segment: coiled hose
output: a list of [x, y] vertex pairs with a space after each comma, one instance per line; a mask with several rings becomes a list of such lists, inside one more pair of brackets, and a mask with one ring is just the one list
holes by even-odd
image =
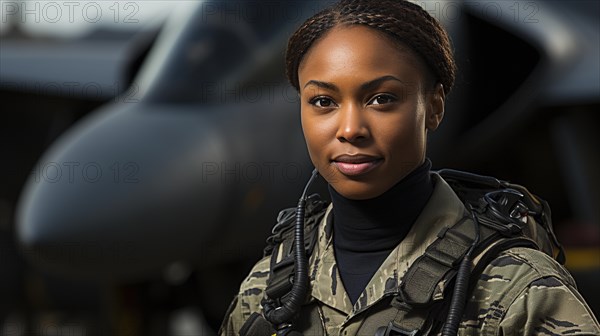
[[266, 319], [278, 329], [288, 326], [293, 318], [298, 312], [306, 297], [309, 285], [308, 268], [308, 262], [305, 249], [304, 238], [304, 227], [305, 209], [307, 197], [306, 195], [309, 187], [318, 175], [317, 169], [314, 169], [310, 178], [306, 185], [297, 205], [296, 214], [296, 219], [294, 233], [294, 275], [292, 288], [285, 301], [278, 307], [274, 307], [270, 305], [264, 307], [264, 314]]

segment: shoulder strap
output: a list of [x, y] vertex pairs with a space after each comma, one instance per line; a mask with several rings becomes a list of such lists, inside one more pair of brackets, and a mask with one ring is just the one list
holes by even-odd
[[[291, 291], [294, 274], [294, 259], [293, 252], [294, 236], [293, 231], [295, 220], [295, 214], [296, 208], [289, 208], [281, 211], [278, 216], [278, 220], [272, 231], [273, 235], [266, 240], [268, 244], [264, 251], [265, 256], [271, 255], [270, 264], [269, 277], [265, 291], [266, 295], [273, 300], [280, 300]], [[318, 194], [312, 194], [307, 199], [304, 229], [305, 227], [305, 249], [308, 257], [312, 254], [318, 237], [318, 226], [326, 211], [328, 203], [322, 200]]]
[[[294, 234], [293, 230], [295, 225], [296, 208], [288, 208], [279, 212], [276, 225], [272, 228], [272, 235], [267, 238], [267, 245], [263, 251], [264, 257], [271, 256], [270, 263], [269, 277], [267, 281], [267, 286], [263, 300], [269, 298], [274, 300], [279, 304], [284, 297], [291, 292], [294, 275], [294, 263], [293, 252]], [[326, 211], [327, 203], [321, 200], [317, 193], [307, 197], [305, 219], [305, 248], [308, 255], [312, 253], [318, 236], [317, 231], [319, 221]], [[278, 333], [270, 322], [261, 314], [255, 312], [245, 321], [239, 332], [240, 336], [253, 336], [274, 335]]]

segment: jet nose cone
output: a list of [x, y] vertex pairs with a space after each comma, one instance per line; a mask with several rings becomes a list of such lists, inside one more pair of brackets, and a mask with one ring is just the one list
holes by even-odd
[[22, 194], [17, 213], [17, 233], [24, 252], [34, 263], [67, 273], [117, 279], [143, 275], [162, 269], [166, 264], [196, 254], [218, 228], [227, 188], [203, 179], [203, 169], [223, 161], [224, 148], [207, 115], [195, 111], [147, 106], [143, 104], [119, 105], [108, 113], [96, 113], [60, 138], [36, 165]]

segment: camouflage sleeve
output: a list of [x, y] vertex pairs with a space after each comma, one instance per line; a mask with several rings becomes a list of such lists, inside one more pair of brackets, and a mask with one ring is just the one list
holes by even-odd
[[551, 276], [534, 280], [517, 298], [508, 309], [504, 318], [500, 324], [501, 335], [600, 335], [600, 328], [596, 319], [587, 304], [575, 288], [556, 277]]
[[242, 326], [252, 313], [257, 312], [261, 312], [262, 308], [260, 304], [263, 297], [263, 292], [266, 287], [266, 283], [269, 273], [269, 269], [270, 257], [266, 257], [259, 261], [252, 269], [249, 274], [241, 284], [239, 292], [233, 300], [225, 316], [218, 334], [221, 336], [237, 336]]
[[474, 334], [511, 336], [516, 335], [600, 335], [600, 327], [592, 312], [576, 289], [572, 276], [549, 256], [539, 251], [526, 248], [513, 248], [502, 253], [485, 268], [478, 281], [465, 311], [465, 318], [461, 326], [461, 335], [470, 335]]

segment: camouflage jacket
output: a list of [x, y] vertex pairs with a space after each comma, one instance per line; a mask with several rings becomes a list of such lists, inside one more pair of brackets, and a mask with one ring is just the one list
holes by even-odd
[[[477, 282], [467, 304], [459, 330], [460, 335], [600, 335], [600, 326], [587, 304], [578, 292], [573, 278], [565, 269], [546, 254], [529, 248], [512, 248], [499, 254], [484, 270]], [[321, 335], [350, 336], [357, 335], [365, 318], [374, 313], [378, 302], [396, 292], [404, 274], [410, 266], [436, 238], [436, 234], [442, 228], [456, 223], [463, 215], [465, 211], [463, 204], [448, 185], [439, 175], [433, 174], [435, 186], [432, 196], [405, 239], [396, 247], [379, 268], [355, 304], [351, 302], [343, 287], [337, 268], [332, 243], [332, 230], [330, 222], [331, 204], [319, 226], [318, 240], [309, 261], [311, 299], [303, 306], [297, 326], [304, 335]], [[241, 285], [239, 292], [233, 301], [219, 332], [221, 336], [237, 335], [243, 324], [253, 312], [261, 312], [261, 301], [269, 273], [270, 256], [258, 261]], [[320, 321], [319, 326], [311, 322], [302, 316], [317, 316]]]

